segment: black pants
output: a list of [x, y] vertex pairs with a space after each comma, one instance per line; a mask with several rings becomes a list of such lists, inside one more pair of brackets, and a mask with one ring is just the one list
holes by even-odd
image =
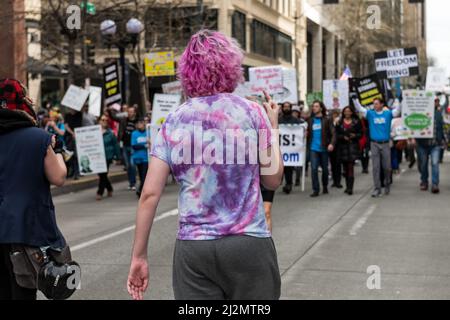
[[293, 182], [293, 171], [294, 167], [284, 167], [284, 172], [285, 184], [288, 185], [292, 186]]
[[362, 169], [367, 172], [369, 167], [369, 163], [370, 157], [369, 150], [371, 149], [365, 148], [364, 148], [362, 152], [361, 159]]
[[113, 190], [111, 183], [108, 177], [110, 162], [107, 162], [107, 172], [98, 174], [99, 178], [99, 182], [97, 194], [102, 196], [104, 192], [105, 188], [108, 192], [112, 192]]
[[136, 164], [140, 181], [140, 185], [138, 191], [139, 193], [142, 192], [142, 189], [144, 185], [148, 169], [148, 163], [138, 163], [140, 164]]
[[9, 244], [0, 244], [0, 300], [36, 300], [36, 289], [29, 289], [20, 287], [17, 283], [13, 271], [13, 267], [10, 258], [10, 253], [11, 249]]
[[341, 185], [341, 163], [338, 157], [336, 149], [335, 151], [329, 153], [331, 167], [333, 183], [336, 186]]

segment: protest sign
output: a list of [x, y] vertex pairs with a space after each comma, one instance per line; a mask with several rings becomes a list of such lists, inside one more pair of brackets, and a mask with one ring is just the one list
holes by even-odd
[[323, 80], [323, 101], [327, 109], [343, 109], [344, 107], [349, 105], [349, 84], [348, 80]]
[[254, 95], [261, 96], [263, 90], [267, 91], [269, 95], [282, 94], [284, 91], [283, 86], [283, 71], [282, 67], [278, 66], [269, 66], [265, 67], [257, 67], [249, 68], [250, 92]]
[[122, 97], [120, 91], [120, 87], [117, 61], [108, 64], [103, 67], [104, 86], [105, 92], [105, 103], [107, 107], [115, 103], [120, 103]]
[[154, 125], [161, 126], [165, 121], [170, 112], [174, 110], [180, 105], [181, 99], [181, 95], [163, 94], [155, 94], [154, 97], [152, 111], [152, 115], [151, 124]]
[[147, 141], [149, 142], [148, 153], [148, 158], [150, 162], [150, 160], [151, 154], [150, 156], [151, 150], [153, 148], [151, 148], [154, 143], [158, 133], [160, 126], [149, 124], [147, 124], [146, 127]]
[[306, 125], [301, 125], [279, 124], [279, 139], [283, 162], [285, 166], [303, 166], [305, 159], [305, 152], [306, 148], [305, 137]]
[[378, 84], [378, 78], [376, 74], [374, 74], [361, 78], [353, 79], [353, 84], [356, 90], [358, 98], [362, 106], [369, 108], [373, 108], [373, 100], [377, 98], [383, 99], [383, 94], [382, 94]]
[[147, 77], [168, 76], [175, 75], [175, 70], [174, 55], [173, 51], [166, 51], [162, 52], [154, 52], [150, 53], [144, 58], [145, 66], [145, 76]]
[[317, 100], [319, 101], [323, 101], [323, 93], [321, 92], [312, 92], [308, 93], [306, 98], [307, 104], [307, 106], [311, 106], [313, 102]]
[[297, 86], [296, 70], [293, 68], [286, 68], [282, 67], [282, 81], [283, 89], [282, 93], [277, 93], [273, 95], [273, 100], [278, 103], [290, 102], [292, 104], [297, 105], [298, 101]]
[[428, 67], [427, 73], [426, 84], [426, 91], [428, 91], [439, 92], [444, 90], [447, 83], [447, 79], [445, 75], [445, 69], [441, 68], [433, 67]]
[[391, 130], [394, 142], [395, 141], [406, 140], [412, 137], [411, 135], [412, 135], [411, 131], [405, 126], [403, 118], [399, 117], [401, 118], [394, 118], [392, 121]]
[[80, 175], [89, 175], [107, 172], [105, 153], [102, 130], [100, 125], [94, 125], [85, 127], [75, 128], [76, 146], [79, 168]]
[[162, 90], [164, 94], [180, 94], [180, 96], [183, 92], [182, 86], [180, 81], [172, 81], [174, 82], [170, 82], [162, 84]]
[[68, 107], [77, 111], [81, 110], [89, 95], [89, 91], [74, 85], [70, 85], [63, 98], [61, 102], [62, 105]]
[[432, 138], [434, 133], [434, 97], [432, 92], [411, 90], [403, 90], [402, 112], [402, 116], [405, 127], [411, 131], [411, 137], [416, 138]]
[[102, 88], [100, 87], [90, 86], [89, 89], [89, 107], [88, 112], [93, 115], [97, 117], [99, 117], [101, 113], [102, 90]]
[[419, 74], [418, 59], [417, 48], [403, 48], [401, 49], [397, 49], [379, 52], [374, 53], [375, 65], [377, 74], [380, 79], [390, 79], [394, 78], [407, 77]]

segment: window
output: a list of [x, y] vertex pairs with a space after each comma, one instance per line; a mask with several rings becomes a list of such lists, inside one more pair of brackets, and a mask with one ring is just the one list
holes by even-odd
[[236, 39], [241, 46], [244, 51], [246, 48], [246, 15], [238, 11], [235, 11], [232, 16], [232, 37]]
[[280, 58], [288, 62], [292, 62], [292, 38], [289, 36], [267, 25], [256, 20], [253, 20], [252, 25], [252, 52], [263, 55], [270, 58], [276, 59]]

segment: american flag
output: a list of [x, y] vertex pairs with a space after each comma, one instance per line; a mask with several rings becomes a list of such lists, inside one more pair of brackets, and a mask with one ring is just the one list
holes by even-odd
[[343, 73], [340, 78], [340, 80], [347, 80], [352, 77], [352, 74], [350, 69], [347, 65]]

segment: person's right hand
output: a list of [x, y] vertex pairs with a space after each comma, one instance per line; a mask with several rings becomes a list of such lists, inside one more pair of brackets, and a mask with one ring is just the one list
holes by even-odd
[[263, 93], [266, 99], [266, 102], [262, 103], [265, 109], [270, 122], [273, 129], [277, 129], [278, 127], [278, 119], [280, 108], [278, 104], [273, 101], [269, 94], [265, 91], [263, 91]]
[[143, 295], [146, 290], [148, 286], [149, 280], [149, 272], [147, 259], [135, 258], [133, 256], [131, 263], [130, 269], [127, 282], [127, 288], [128, 292], [134, 300], [143, 300]]

